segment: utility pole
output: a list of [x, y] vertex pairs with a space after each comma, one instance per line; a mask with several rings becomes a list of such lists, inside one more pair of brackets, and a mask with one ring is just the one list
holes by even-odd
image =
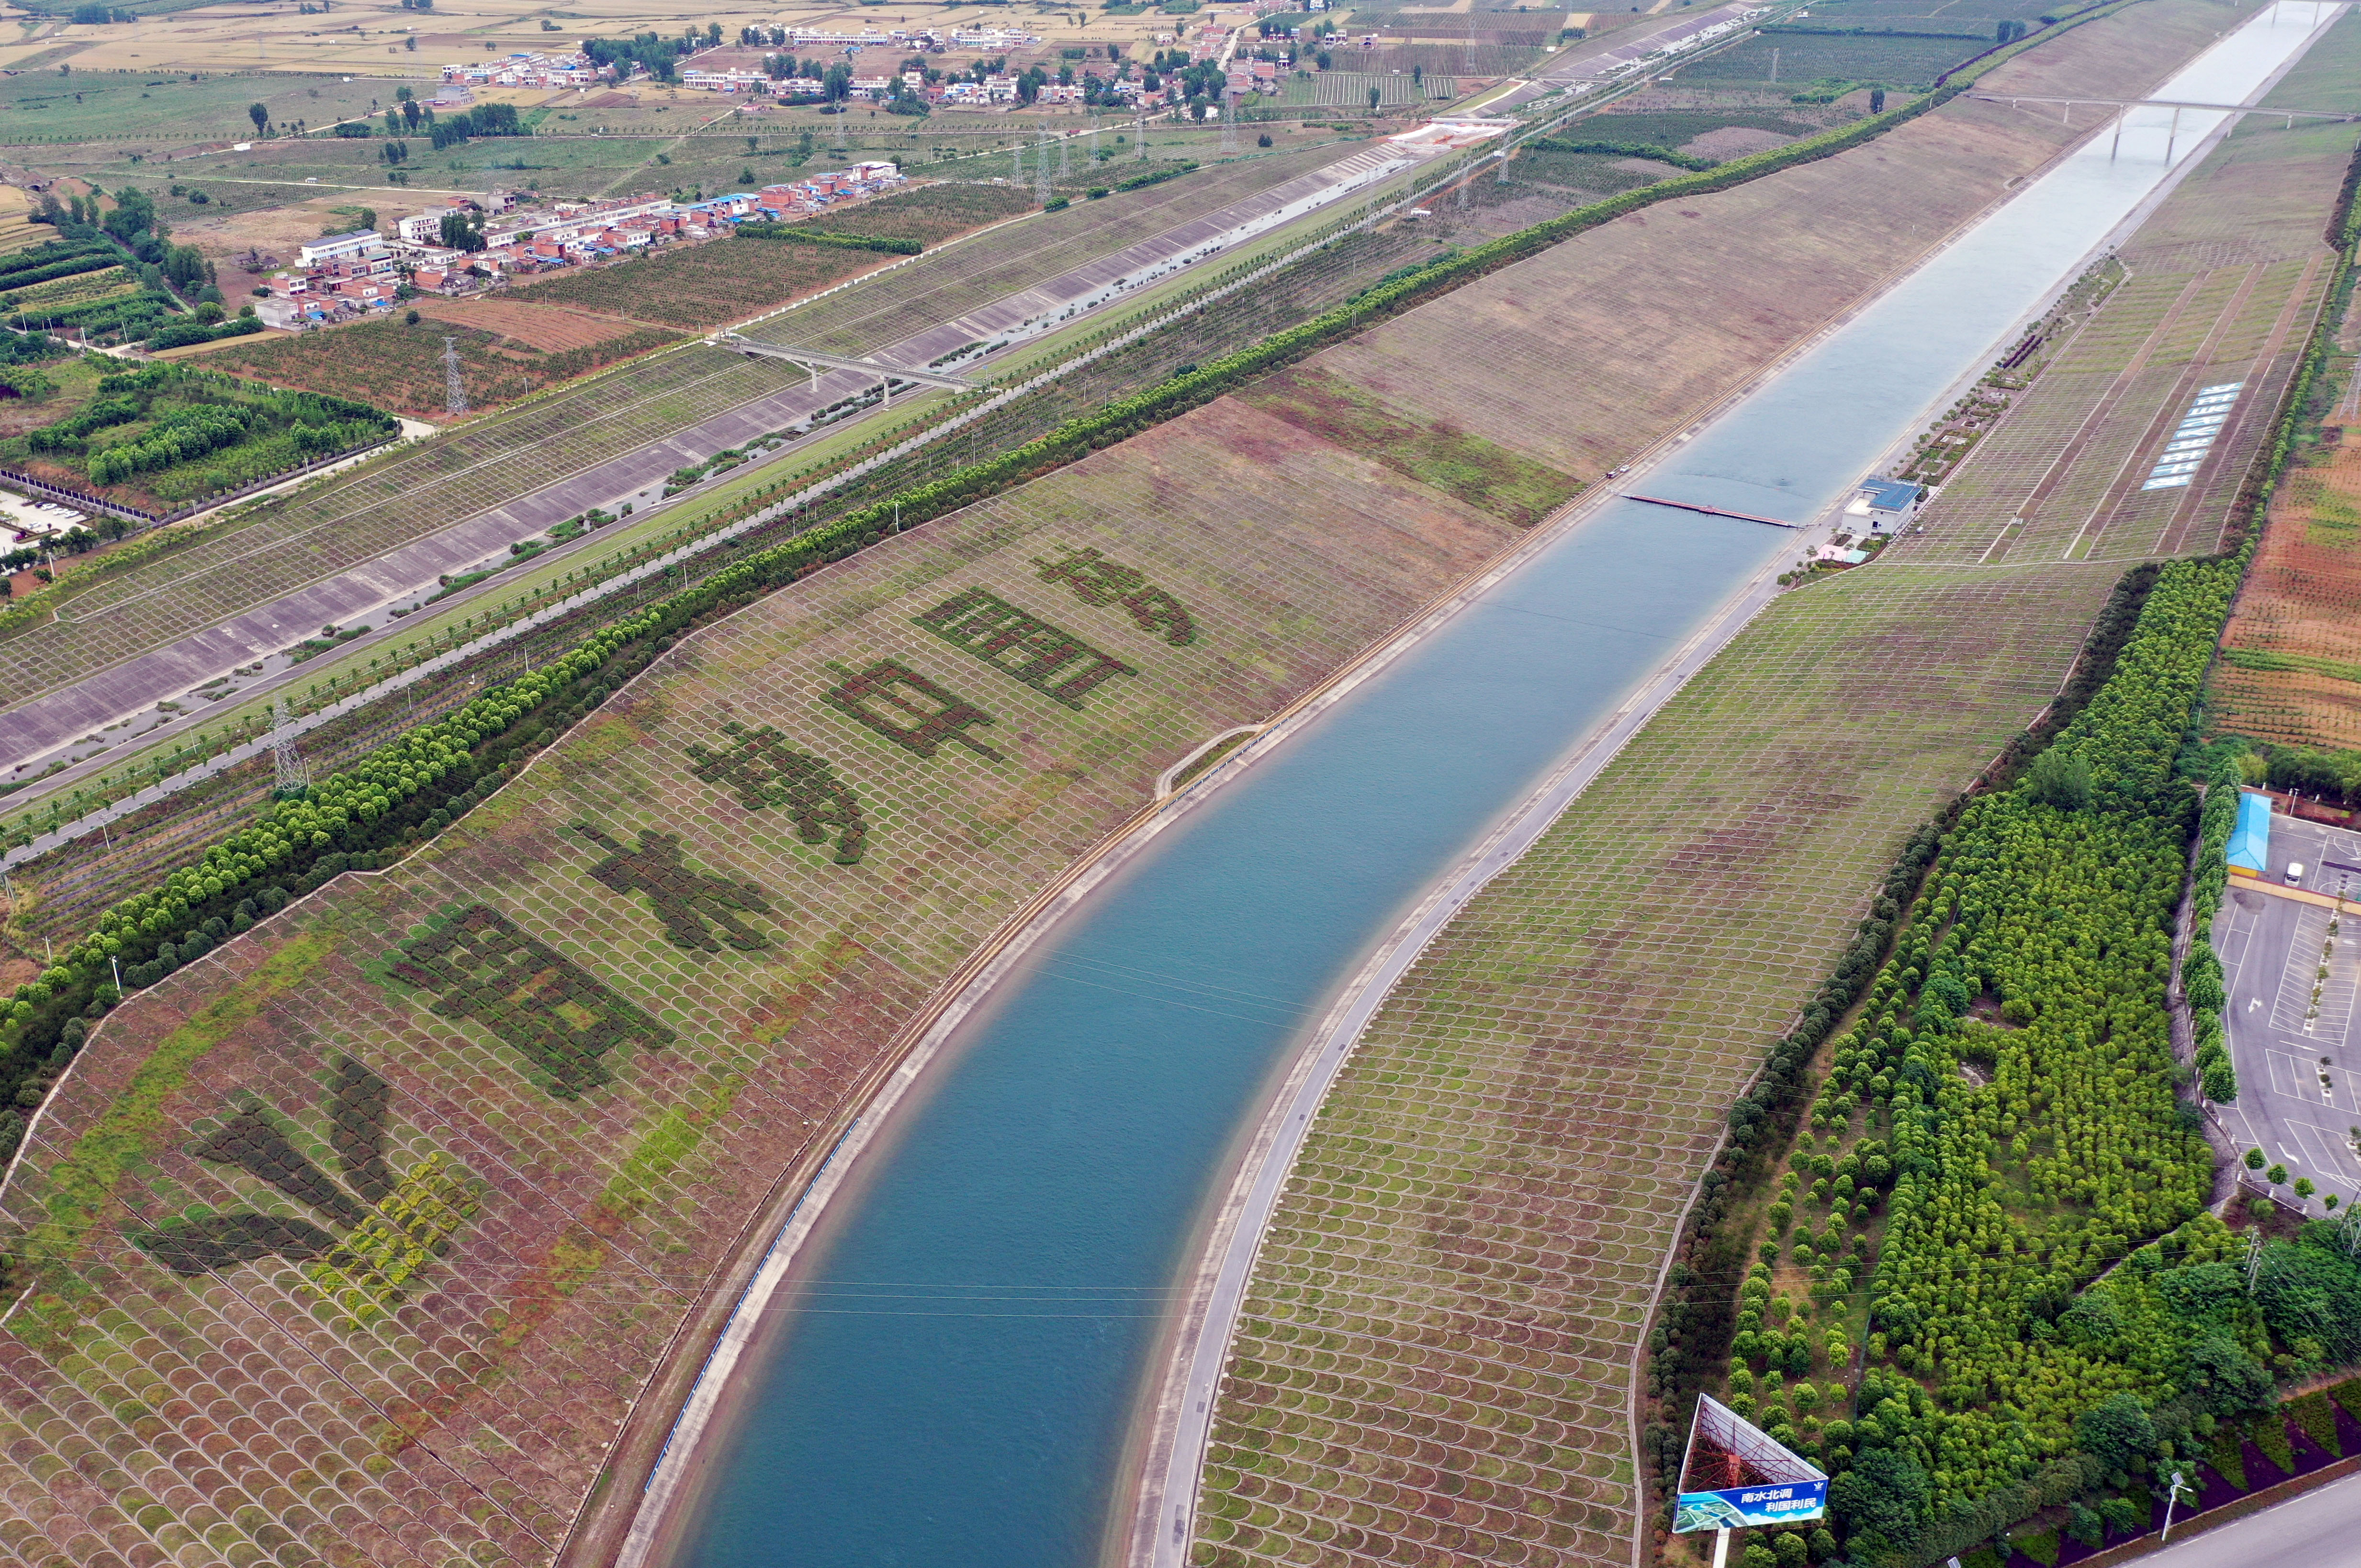
[[308, 766], [298, 751], [286, 699], [282, 696], [276, 705], [274, 723], [271, 735], [275, 773], [275, 793], [283, 796], [307, 790], [311, 782]]

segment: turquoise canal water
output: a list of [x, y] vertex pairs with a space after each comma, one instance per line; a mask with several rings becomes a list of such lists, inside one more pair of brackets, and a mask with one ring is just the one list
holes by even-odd
[[[716, 1475], [676, 1560], [701, 1568], [1080, 1568], [1102, 1555], [1122, 1449], [1196, 1222], [1292, 1047], [1366, 955], [1420, 894], [1758, 569], [1795, 547], [1786, 531], [1620, 500], [1611, 502], [1202, 806], [1077, 908], [959, 1035], [863, 1155], [763, 1317], [741, 1420], [704, 1438]], [[2106, 138], [2058, 168], [1644, 477], [1648, 492], [1806, 521], [1849, 488], [2152, 190], [2163, 174], [2167, 111], [2139, 112], [2112, 162]], [[2302, 5], [2253, 22], [2157, 95], [2239, 102], [2300, 47], [2312, 24]], [[2213, 116], [2183, 112], [2175, 151], [2184, 160]]]

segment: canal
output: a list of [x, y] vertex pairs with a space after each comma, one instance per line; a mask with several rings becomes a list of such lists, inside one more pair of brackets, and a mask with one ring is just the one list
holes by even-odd
[[[1278, 1078], [1339, 987], [1425, 890], [1763, 565], [1795, 549], [1795, 535], [1759, 524], [1612, 499], [1202, 803], [1082, 903], [962, 1028], [862, 1153], [760, 1320], [737, 1419], [697, 1440], [696, 1462], [712, 1472], [673, 1561], [700, 1568], [1086, 1568], [1105, 1552], [1122, 1457], [1166, 1311], [1192, 1266], [1202, 1222]], [[2222, 115], [2136, 109], [2113, 158], [2103, 132], [1645, 475], [1648, 492], [1767, 516], [1809, 521], [1842, 496], [2029, 312], [2040, 305], [2163, 180], [2167, 134], [2183, 164]], [[2200, 103], [2241, 103], [2298, 53], [2314, 28], [2313, 6], [2297, 3], [2261, 13], [2155, 94]], [[685, 1433], [664, 1463], [684, 1464], [693, 1446]]]

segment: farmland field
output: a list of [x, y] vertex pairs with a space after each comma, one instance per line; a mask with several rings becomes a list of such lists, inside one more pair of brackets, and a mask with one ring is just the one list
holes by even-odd
[[[1334, 160], [1334, 148], [1316, 146], [1269, 158], [1225, 165], [1027, 220], [1021, 242], [962, 246], [896, 270], [872, 283], [786, 313], [754, 329], [752, 335], [837, 354], [863, 354], [911, 334], [920, 323], [939, 321], [1016, 291]], [[923, 301], [924, 316], [912, 313]]]
[[[672, 1290], [713, 1268], [774, 1175], [808, 1154], [909, 1013], [1019, 898], [1146, 802], [1156, 773], [1214, 731], [1270, 712], [1510, 538], [1508, 527], [1249, 409], [1204, 409], [1002, 499], [884, 544], [690, 638], [485, 806], [385, 876], [350, 879], [125, 1006], [91, 1042], [0, 1207], [20, 1223], [82, 1183], [98, 1144], [128, 1135], [141, 1154], [101, 1180], [106, 1204], [42, 1226], [30, 1290], [0, 1338], [0, 1551], [88, 1562], [95, 1522], [136, 1517], [141, 1550], [289, 1542], [392, 1565], [491, 1552], [545, 1563], [673, 1331]], [[1068, 699], [912, 621], [975, 589], [1069, 629], [1125, 667]], [[1084, 550], [1140, 572], [1186, 614], [1185, 631], [1077, 595], [1052, 570]], [[566, 989], [566, 1001], [476, 1005], [449, 977], [516, 950]], [[237, 1481], [190, 1463], [204, 1411], [219, 1398], [286, 1412], [232, 1438]], [[302, 1208], [240, 1168], [241, 1146], [285, 1136], [324, 1171]], [[685, 933], [673, 888], [734, 888], [727, 942]], [[387, 1191], [440, 1257], [405, 1255], [346, 1194]], [[764, 781], [803, 752], [825, 764], [823, 795], [768, 810]], [[121, 1457], [93, 1488], [52, 1486], [48, 1461], [93, 1441]], [[565, 1009], [588, 1009], [606, 1045], [577, 1058], [551, 1043]], [[880, 690], [945, 707], [916, 735]], [[338, 1251], [302, 1256], [315, 1212], [339, 1226]], [[168, 1387], [157, 1420], [130, 1424], [123, 1398]], [[212, 1277], [174, 1267], [233, 1246]], [[250, 1363], [222, 1353], [242, 1339], [273, 1350]], [[359, 1138], [382, 1154], [373, 1166], [343, 1156]]]
[[[446, 409], [444, 338], [452, 337], [462, 362], [462, 378], [472, 408], [492, 408], [607, 365], [678, 341], [677, 333], [616, 321], [607, 323], [604, 334], [580, 345], [549, 352], [533, 341], [545, 333], [523, 323], [503, 320], [498, 330], [483, 330], [456, 308], [448, 315], [428, 303], [434, 318], [412, 325], [392, 318], [231, 344], [206, 356], [208, 366], [291, 387], [320, 390], [344, 389], [347, 394], [426, 419], [442, 418]], [[557, 316], [555, 323], [578, 323], [582, 318]]]
[[1961, 33], [1993, 38], [1996, 22], [2004, 19], [2026, 22], [2029, 29], [2043, 12], [2055, 10], [2041, 0], [1816, 0], [1808, 25], [1838, 29], [1858, 27], [1876, 30]]
[[1320, 1113], [1268, 1234], [1217, 1416], [1193, 1561], [1207, 1566], [1391, 1558], [1422, 1549], [1468, 1561], [1628, 1562], [1633, 1507], [1629, 1370], [1681, 1212], [1733, 1097], [1839, 948], [1902, 841], [2047, 703], [2117, 575], [2114, 567], [1892, 568], [1880, 565], [1779, 599], [1681, 692], [1520, 861], [1462, 911], [1390, 995]]
[[[1983, 561], [2076, 557], [2124, 559], [2213, 548], [2223, 537], [2233, 500], [2268, 431], [2323, 298], [2335, 257], [2322, 236], [2353, 151], [2350, 138], [2334, 127], [2276, 129], [2250, 120], [2189, 175], [2118, 254], [2131, 276], [2079, 333], [2048, 352], [2039, 376], [1920, 515], [1924, 532], [1896, 543], [1905, 559]], [[2144, 482], [2201, 388], [2238, 387], [2228, 422], [2188, 486], [2147, 489]], [[2264, 101], [2298, 108], [2334, 98], [2361, 61], [2361, 30], [2345, 26], [2319, 43]]]
[[[678, 328], [707, 329], [740, 319], [895, 260], [891, 255], [741, 237], [676, 248], [602, 267], [573, 270], [511, 289], [506, 297], [527, 303], [571, 304]], [[953, 235], [1033, 207], [1029, 196], [1007, 188], [949, 183], [902, 193], [803, 221], [814, 229], [873, 237], [916, 239], [930, 247]]]
[[737, 238], [713, 241], [603, 266], [576, 269], [511, 289], [509, 297], [522, 302], [576, 305], [681, 329], [703, 329], [723, 324], [890, 262], [891, 258], [872, 253]]
[[2288, 746], [2361, 752], [2361, 420], [2332, 424], [2345, 438], [2308, 466], [2291, 467], [2273, 500], [2269, 519], [2226, 633], [2213, 680], [2208, 720], [2215, 728]]
[[0, 80], [0, 144], [96, 140], [133, 137], [156, 138], [168, 144], [251, 138], [256, 130], [247, 110], [253, 102], [264, 102], [271, 119], [324, 126], [345, 115], [368, 113], [373, 98], [392, 99], [392, 81], [294, 73], [188, 80], [187, 71], [146, 74], [28, 73]]
[[1792, 91], [1804, 91], [1817, 81], [1904, 87], [1930, 85], [1938, 74], [1993, 46], [1989, 33], [1981, 38], [1911, 38], [1868, 36], [1825, 37], [1794, 33], [1763, 34], [1682, 68], [1681, 80], [1700, 84], [1727, 82], [1766, 83], [1772, 81], [1773, 50], [1778, 50], [1777, 82]]

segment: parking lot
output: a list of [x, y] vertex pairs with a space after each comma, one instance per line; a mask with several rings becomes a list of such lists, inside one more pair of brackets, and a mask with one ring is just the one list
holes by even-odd
[[[2271, 1160], [2349, 1204], [2361, 1198], [2361, 1042], [2356, 1033], [2356, 996], [2361, 989], [2361, 834], [2273, 815], [2266, 879], [2234, 878], [2213, 931], [2228, 986], [2227, 1035], [2240, 1089], [2236, 1103], [2220, 1108], [2223, 1122], [2244, 1147], [2260, 1147]], [[2304, 865], [2300, 888], [2321, 898], [2290, 896], [2285, 878], [2290, 861]], [[2333, 900], [2353, 900], [2341, 916]]]

